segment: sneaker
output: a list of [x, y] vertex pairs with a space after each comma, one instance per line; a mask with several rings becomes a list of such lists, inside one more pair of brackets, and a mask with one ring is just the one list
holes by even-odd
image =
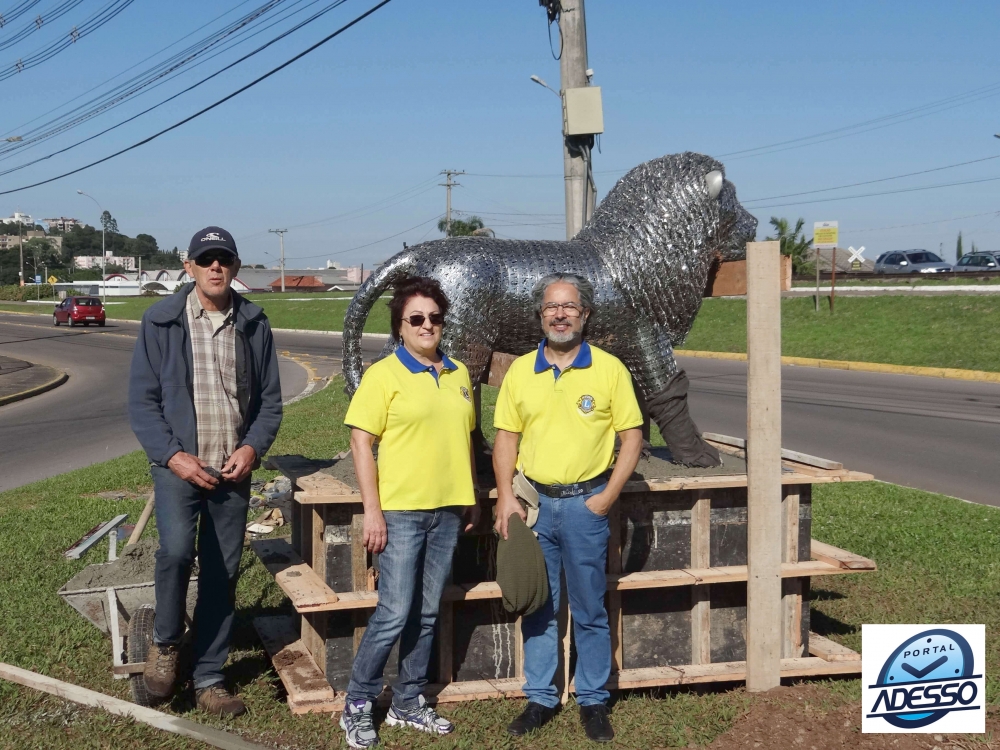
[[178, 645], [164, 645], [151, 643], [144, 666], [143, 676], [146, 689], [150, 695], [160, 699], [168, 698], [173, 694], [178, 677], [180, 652]]
[[220, 682], [201, 689], [196, 689], [196, 703], [199, 708], [209, 713], [225, 717], [238, 717], [246, 712], [245, 704], [241, 698], [230, 693], [223, 687]]
[[446, 719], [438, 715], [434, 709], [428, 705], [422, 694], [418, 698], [418, 705], [411, 709], [402, 709], [392, 705], [387, 715], [386, 722], [391, 726], [410, 726], [428, 733], [442, 735], [451, 733], [454, 729], [454, 725]]
[[610, 742], [614, 737], [614, 732], [609, 717], [609, 708], [604, 704], [596, 704], [580, 707], [580, 720], [584, 727], [586, 735], [590, 740], [597, 742]]
[[346, 704], [340, 719], [340, 727], [345, 731], [347, 744], [352, 748], [367, 748], [376, 746], [380, 744], [380, 739], [374, 725], [372, 711], [373, 706], [371, 701], [355, 700]]
[[533, 702], [528, 702], [523, 712], [508, 725], [507, 732], [513, 736], [523, 736], [540, 728], [552, 720], [556, 713], [555, 709]]

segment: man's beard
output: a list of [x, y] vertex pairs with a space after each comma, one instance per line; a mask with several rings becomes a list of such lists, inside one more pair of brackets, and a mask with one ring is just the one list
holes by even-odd
[[557, 344], [565, 344], [573, 342], [582, 338], [582, 332], [578, 331], [568, 331], [561, 333], [551, 330], [546, 332], [546, 338], [550, 343]]

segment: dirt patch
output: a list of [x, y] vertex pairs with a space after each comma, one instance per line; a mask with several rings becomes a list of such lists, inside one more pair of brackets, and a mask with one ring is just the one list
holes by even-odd
[[[845, 701], [827, 689], [816, 685], [797, 685], [778, 688], [757, 699], [747, 714], [739, 719], [731, 730], [718, 737], [707, 747], [711, 750], [768, 750], [772, 748], [800, 748], [804, 750], [891, 750], [968, 750], [985, 746], [976, 739], [982, 735], [940, 734], [861, 734], [861, 705]], [[1000, 730], [1000, 718], [987, 716], [987, 731], [995, 736]]]
[[334, 459], [335, 462], [330, 466], [319, 470], [323, 473], [331, 476], [343, 482], [349, 486], [356, 489], [358, 485], [352, 457], [348, 454], [346, 457], [339, 459]]
[[[150, 538], [142, 540], [124, 549], [117, 560], [110, 563], [92, 564], [83, 569], [66, 584], [65, 590], [69, 591], [150, 582], [154, 580], [155, 562], [155, 553], [159, 546], [157, 538]], [[197, 561], [192, 569], [192, 575], [197, 575]]]

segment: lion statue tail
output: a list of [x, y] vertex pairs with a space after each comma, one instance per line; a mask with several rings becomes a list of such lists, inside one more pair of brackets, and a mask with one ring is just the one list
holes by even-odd
[[365, 323], [372, 308], [385, 291], [395, 283], [413, 274], [416, 265], [415, 256], [411, 249], [394, 256], [377, 269], [360, 287], [347, 308], [343, 328], [343, 372], [346, 382], [345, 392], [352, 397], [361, 382], [363, 360], [362, 349], [362, 335]]

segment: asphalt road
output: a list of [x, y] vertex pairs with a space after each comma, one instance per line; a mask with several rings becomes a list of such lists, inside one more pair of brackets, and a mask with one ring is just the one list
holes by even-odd
[[[103, 328], [54, 328], [47, 317], [0, 314], [0, 354], [54, 367], [71, 375], [65, 384], [47, 393], [19, 402], [0, 407], [0, 491], [128, 453], [140, 447], [128, 425], [125, 397], [130, 361], [138, 325], [109, 323]], [[308, 372], [294, 361], [283, 357], [279, 362], [283, 396], [286, 400], [302, 392], [308, 383]], [[317, 346], [316, 336], [285, 335], [275, 343], [292, 353], [329, 353], [329, 347]], [[300, 338], [305, 346], [295, 347]]]
[[[1000, 463], [993, 455], [1000, 442], [1000, 385], [931, 378], [796, 367], [783, 367], [783, 446], [843, 462], [848, 468], [872, 473], [879, 479], [993, 505], [1000, 505]], [[127, 452], [138, 447], [128, 427], [123, 396], [136, 324], [110, 324], [104, 329], [53, 329], [44, 318], [0, 314], [0, 354], [58, 367], [70, 373], [70, 381], [52, 392], [0, 408], [0, 491]], [[691, 380], [691, 410], [702, 430], [746, 437], [746, 365], [737, 361], [681, 358]], [[338, 366], [341, 347], [340, 336], [275, 333], [279, 349], [308, 362], [325, 376]], [[281, 380], [286, 398], [303, 390], [307, 379], [303, 369], [283, 359]], [[382, 341], [365, 343], [366, 359], [381, 351]]]

